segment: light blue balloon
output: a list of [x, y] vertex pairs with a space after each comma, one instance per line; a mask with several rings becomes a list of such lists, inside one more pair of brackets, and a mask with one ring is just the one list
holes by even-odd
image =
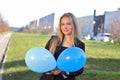
[[52, 54], [46, 49], [41, 47], [33, 47], [35, 48], [30, 48], [32, 49], [28, 50], [25, 56], [25, 62], [29, 69], [30, 69], [35, 72], [40, 73], [46, 72], [52, 70], [56, 67], [56, 61]]
[[57, 60], [57, 64], [56, 62], [58, 68], [63, 71], [70, 72], [74, 72], [81, 69], [86, 63], [86, 57], [85, 52], [81, 49], [77, 47], [72, 47], [65, 49], [60, 55]]

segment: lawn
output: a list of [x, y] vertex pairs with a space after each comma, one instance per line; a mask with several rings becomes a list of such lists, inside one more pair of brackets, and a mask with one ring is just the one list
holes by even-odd
[[[86, 40], [82, 40], [86, 45], [86, 50], [87, 62], [85, 66], [83, 74], [77, 77], [77, 80], [120, 80], [120, 45], [116, 44], [106, 43], [102, 42], [90, 41]], [[4, 67], [3, 80], [39, 80], [39, 78], [41, 74], [39, 73], [34, 72], [29, 69], [28, 68], [25, 63], [25, 57], [26, 53], [30, 48], [38, 46], [43, 47], [44, 47], [46, 43], [50, 37], [50, 35], [45, 35], [29, 33], [13, 33], [9, 44], [9, 49], [7, 53], [6, 53], [7, 55], [5, 65]]]

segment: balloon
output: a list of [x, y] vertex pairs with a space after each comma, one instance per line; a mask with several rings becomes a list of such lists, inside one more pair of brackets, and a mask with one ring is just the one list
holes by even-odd
[[56, 66], [56, 61], [52, 54], [46, 49], [41, 47], [33, 47], [35, 48], [30, 48], [32, 49], [28, 50], [25, 56], [25, 62], [26, 64], [29, 68], [30, 69], [35, 72], [40, 73], [46, 72], [51, 70], [55, 68]]
[[72, 47], [65, 49], [60, 55], [57, 60], [57, 64], [56, 62], [58, 68], [63, 71], [68, 72], [74, 72], [81, 69], [86, 63], [86, 57], [85, 52], [81, 49], [77, 47]]

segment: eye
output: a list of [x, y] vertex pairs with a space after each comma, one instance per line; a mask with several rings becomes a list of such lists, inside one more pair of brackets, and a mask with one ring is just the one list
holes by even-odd
[[67, 23], [67, 25], [71, 25], [71, 23]]
[[66, 24], [62, 23], [59, 25], [63, 26]]

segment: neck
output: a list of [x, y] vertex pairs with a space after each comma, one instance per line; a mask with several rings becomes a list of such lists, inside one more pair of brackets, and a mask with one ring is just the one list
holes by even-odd
[[70, 36], [66, 36], [65, 35], [64, 40], [69, 41], [71, 41], [71, 37]]
[[66, 36], [65, 35], [64, 40], [62, 45], [66, 47], [71, 47], [75, 44], [74, 43], [70, 36]]

